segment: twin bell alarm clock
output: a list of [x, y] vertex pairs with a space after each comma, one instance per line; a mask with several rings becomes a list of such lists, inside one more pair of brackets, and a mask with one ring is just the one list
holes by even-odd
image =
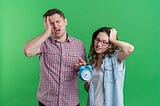
[[84, 80], [85, 81], [90, 81], [92, 78], [94, 73], [92, 65], [87, 65], [85, 66], [80, 66], [79, 69], [78, 75], [80, 79]]

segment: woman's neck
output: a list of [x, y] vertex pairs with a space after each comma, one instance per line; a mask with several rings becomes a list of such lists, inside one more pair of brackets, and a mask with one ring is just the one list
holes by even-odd
[[97, 54], [97, 59], [95, 65], [94, 69], [95, 67], [95, 70], [99, 70], [100, 67], [102, 63], [103, 56], [104, 55], [100, 54], [98, 56]]

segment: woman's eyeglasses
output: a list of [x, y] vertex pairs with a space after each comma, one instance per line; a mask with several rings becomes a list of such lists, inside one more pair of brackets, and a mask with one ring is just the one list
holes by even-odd
[[100, 43], [104, 46], [108, 45], [110, 43], [108, 42], [99, 40], [101, 39], [96, 38], [95, 41], [96, 44]]

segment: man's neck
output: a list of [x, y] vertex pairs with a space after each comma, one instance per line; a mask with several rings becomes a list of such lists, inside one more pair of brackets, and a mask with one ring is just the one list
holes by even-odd
[[64, 42], [68, 39], [68, 35], [66, 34], [61, 37], [60, 38], [56, 37], [53, 36], [52, 38], [59, 42]]

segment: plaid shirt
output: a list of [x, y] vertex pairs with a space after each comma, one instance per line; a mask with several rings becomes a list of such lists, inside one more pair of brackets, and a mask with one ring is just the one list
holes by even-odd
[[37, 95], [38, 100], [42, 103], [47, 106], [76, 106], [78, 103], [79, 105], [78, 89], [77, 78], [77, 71], [75, 68], [75, 64], [78, 63], [79, 56], [80, 58], [81, 56], [84, 60], [86, 56], [85, 54], [85, 50], [84, 46], [82, 42], [74, 38], [70, 37], [67, 38], [69, 39], [64, 42], [61, 42], [61, 43], [57, 41], [52, 38], [48, 38], [41, 46], [40, 61], [40, 80], [39, 87]]

